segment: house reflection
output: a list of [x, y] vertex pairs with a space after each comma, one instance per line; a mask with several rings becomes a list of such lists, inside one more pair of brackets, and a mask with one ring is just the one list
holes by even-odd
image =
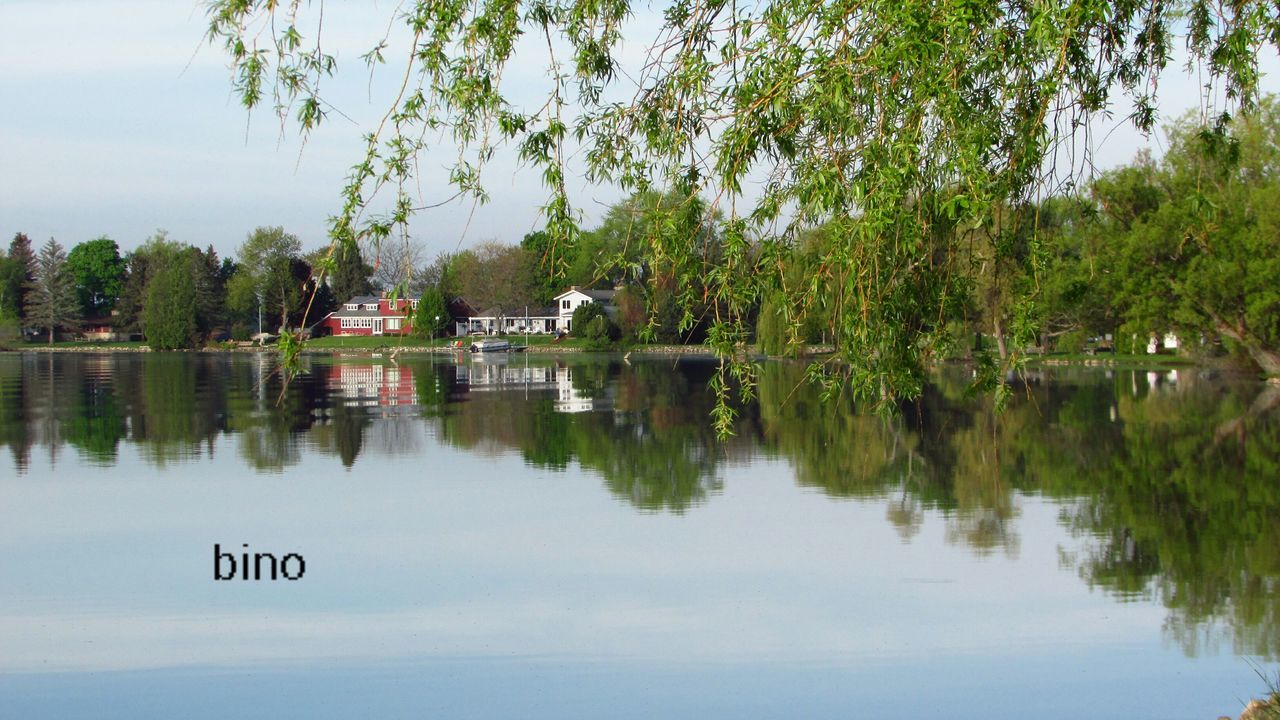
[[609, 410], [612, 406], [608, 391], [594, 393], [574, 384], [574, 369], [566, 364], [542, 365], [512, 364], [508, 355], [477, 355], [469, 362], [461, 362], [456, 367], [456, 381], [474, 392], [523, 392], [527, 395], [551, 393], [554, 398], [553, 410], [560, 413], [578, 413]]
[[386, 408], [399, 407], [413, 407], [419, 404], [412, 369], [406, 365], [371, 363], [364, 364], [340, 363], [329, 367], [327, 374], [327, 388], [349, 406], [380, 407]]

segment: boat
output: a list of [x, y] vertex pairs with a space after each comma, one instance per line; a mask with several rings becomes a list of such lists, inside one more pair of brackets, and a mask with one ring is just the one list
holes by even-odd
[[469, 347], [469, 351], [473, 353], [502, 352], [509, 352], [511, 348], [510, 344], [507, 340], [497, 339], [485, 339], [472, 342]]

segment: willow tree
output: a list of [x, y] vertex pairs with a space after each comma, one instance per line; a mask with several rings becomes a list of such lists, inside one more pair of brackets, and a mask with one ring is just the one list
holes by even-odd
[[[575, 243], [580, 215], [567, 189], [569, 172], [631, 192], [652, 189], [706, 201], [720, 219], [715, 248], [676, 234], [655, 237], [643, 251], [655, 277], [673, 277], [685, 291], [679, 301], [711, 309], [709, 341], [727, 358], [748, 336], [748, 314], [765, 293], [780, 291], [806, 299], [796, 312], [822, 308], [847, 369], [841, 374], [861, 396], [882, 401], [919, 392], [924, 364], [945, 338], [944, 326], [972, 272], [951, 250], [959, 240], [934, 226], [981, 225], [996, 205], [1023, 205], [1054, 175], [1053, 163], [1089, 117], [1123, 107], [1144, 131], [1156, 118], [1155, 82], [1179, 43], [1185, 45], [1193, 70], [1222, 89], [1222, 113], [1252, 106], [1258, 89], [1257, 54], [1280, 41], [1280, 20], [1273, 0], [1214, 3], [1204, 0], [933, 0], [768, 0], [752, 3], [676, 0], [667, 4], [640, 68], [623, 65], [623, 41], [636, 42], [632, 12], [650, 12], [625, 0], [419, 0], [395, 5], [386, 36], [370, 38], [366, 61], [396, 77], [382, 120], [365, 135], [364, 155], [356, 159], [330, 228], [335, 245], [381, 241], [407, 231], [411, 215], [451, 194], [487, 199], [480, 172], [500, 142], [512, 143], [546, 183], [545, 226], [555, 245]], [[246, 107], [268, 104], [305, 137], [327, 117], [321, 82], [340, 71], [319, 33], [325, 3], [269, 0], [211, 0], [207, 38], [229, 53], [235, 88]], [[784, 285], [786, 251], [802, 231], [823, 224], [837, 234], [819, 269], [796, 286]], [[437, 134], [455, 150], [450, 191], [422, 198], [414, 181], [415, 161]], [[540, 47], [549, 71], [540, 101], [518, 105], [503, 72]], [[748, 367], [729, 362], [732, 370], [751, 386]], [[717, 385], [725, 399], [727, 371]]]

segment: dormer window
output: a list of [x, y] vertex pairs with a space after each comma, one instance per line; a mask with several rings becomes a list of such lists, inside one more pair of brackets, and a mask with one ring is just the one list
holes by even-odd
[[344, 305], [344, 309], [350, 311], [355, 311], [359, 309], [359, 304], [349, 303]]
[[364, 309], [374, 311], [378, 310], [378, 303], [369, 303], [364, 305]]

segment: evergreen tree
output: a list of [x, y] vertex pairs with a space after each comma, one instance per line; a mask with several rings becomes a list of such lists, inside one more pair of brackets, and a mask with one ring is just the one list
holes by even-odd
[[343, 244], [335, 247], [336, 264], [330, 284], [333, 294], [339, 303], [359, 295], [369, 295], [372, 291], [370, 280], [374, 270], [365, 263], [357, 246]]
[[448, 311], [445, 297], [439, 286], [433, 285], [423, 289], [413, 320], [413, 334], [418, 337], [424, 337], [437, 338], [442, 336], [444, 330], [451, 322], [451, 317]]
[[16, 338], [20, 335], [20, 324], [19, 319], [21, 310], [18, 291], [23, 285], [22, 281], [24, 274], [22, 267], [18, 262], [11, 259], [2, 251], [0, 251], [0, 342]]
[[35, 254], [28, 236], [23, 233], [16, 233], [9, 246], [8, 259], [15, 264], [11, 277], [4, 278], [8, 286], [5, 293], [12, 296], [14, 305], [20, 318], [25, 318], [25, 310], [26, 304], [25, 297], [30, 284], [35, 280], [36, 262]]
[[146, 289], [149, 276], [149, 255], [141, 248], [126, 257], [126, 275], [122, 290], [116, 304], [118, 327], [130, 333], [142, 333], [142, 313], [146, 298]]
[[67, 328], [77, 326], [80, 320], [79, 306], [74, 279], [67, 265], [67, 256], [61, 245], [51, 237], [36, 258], [35, 278], [27, 287], [25, 312], [27, 320], [31, 323], [47, 329], [49, 345], [53, 342], [55, 330], [60, 327]]
[[191, 257], [196, 303], [196, 323], [200, 334], [205, 335], [224, 321], [226, 292], [225, 281], [222, 274], [223, 264], [211, 244], [203, 253], [194, 247], [187, 250]]

